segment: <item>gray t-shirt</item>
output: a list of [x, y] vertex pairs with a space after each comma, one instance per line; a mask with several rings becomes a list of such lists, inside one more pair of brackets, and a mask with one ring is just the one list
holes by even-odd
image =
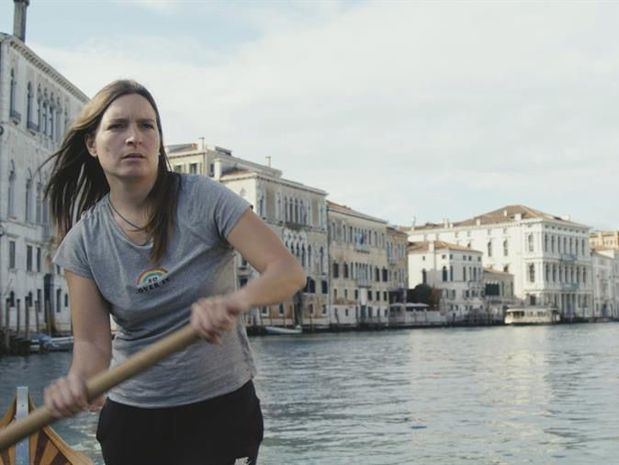
[[[119, 327], [112, 344], [112, 366], [118, 365], [136, 352], [187, 324], [190, 316], [190, 307], [198, 298], [225, 294], [234, 290], [234, 255], [226, 237], [249, 206], [247, 202], [221, 184], [202, 176], [181, 175], [176, 225], [166, 253], [158, 265], [154, 266], [148, 259], [152, 244], [137, 245], [128, 240], [113, 218], [107, 196], [86, 212], [68, 233], [60, 245], [54, 258], [56, 264], [79, 275], [93, 280], [110, 306], [110, 313]], [[109, 399], [129, 405], [150, 408], [188, 404], [228, 393], [238, 389], [255, 375], [255, 364], [244, 327], [240, 322], [233, 331], [224, 333], [221, 346], [201, 341], [169, 357], [110, 391]], [[87, 312], [86, 308], [72, 310]]]

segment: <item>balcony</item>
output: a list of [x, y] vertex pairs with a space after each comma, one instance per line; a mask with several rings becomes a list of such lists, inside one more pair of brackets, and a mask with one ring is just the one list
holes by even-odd
[[37, 124], [32, 121], [28, 121], [27, 124], [27, 129], [31, 130], [33, 132], [38, 132], [39, 130], [39, 128]]
[[568, 254], [562, 253], [564, 254], [560, 254], [559, 259], [564, 262], [574, 262], [577, 260], [577, 256], [574, 254]]
[[10, 112], [10, 118], [15, 124], [19, 124], [21, 120], [21, 114], [14, 109], [11, 109]]
[[356, 278], [356, 283], [358, 287], [371, 287], [371, 280], [367, 278], [363, 277], [360, 277]]
[[561, 289], [563, 290], [574, 291], [578, 289], [579, 285], [576, 283], [562, 283], [561, 285]]
[[359, 252], [368, 253], [370, 252], [370, 248], [369, 244], [368, 244], [356, 242], [354, 244], [354, 250]]
[[388, 258], [388, 264], [397, 264], [400, 260], [398, 257], [391, 255], [389, 255]]

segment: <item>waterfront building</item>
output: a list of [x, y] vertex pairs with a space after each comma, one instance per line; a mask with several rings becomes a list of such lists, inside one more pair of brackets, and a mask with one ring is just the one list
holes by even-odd
[[594, 281], [593, 294], [594, 298], [593, 317], [605, 319], [608, 318], [619, 319], [619, 249], [610, 248], [604, 249], [601, 248], [592, 250], [592, 264]]
[[491, 268], [484, 268], [483, 273], [484, 298], [487, 311], [493, 321], [501, 323], [504, 319], [504, 313], [507, 308], [514, 306], [520, 303], [515, 298], [513, 290], [514, 286], [514, 278], [511, 273], [495, 270]]
[[589, 241], [591, 248], [602, 249], [619, 249], [619, 231], [595, 231], [590, 233]]
[[483, 283], [482, 252], [463, 246], [442, 241], [432, 241], [412, 242], [408, 248], [408, 259], [409, 287], [414, 288], [421, 283], [441, 290], [440, 309], [441, 313], [447, 317], [447, 321], [452, 323], [467, 322], [480, 319], [485, 313], [483, 297]]
[[382, 327], [388, 324], [389, 297], [388, 293], [390, 284], [388, 275], [389, 267], [387, 256], [387, 222], [328, 200], [327, 209], [329, 252], [329, 268], [331, 288], [330, 293], [329, 317], [331, 326], [336, 328], [351, 327]]
[[31, 330], [53, 325], [57, 331], [70, 331], [70, 316], [66, 286], [61, 270], [52, 264], [52, 236], [47, 206], [42, 197], [50, 166], [39, 169], [44, 161], [56, 150], [70, 121], [89, 99], [83, 92], [40, 57], [25, 43], [27, 0], [15, 0], [15, 28], [13, 34], [0, 33], [0, 321], [0, 328], [5, 324], [8, 307], [9, 327], [24, 330], [27, 320]]
[[[283, 178], [280, 170], [233, 156], [230, 150], [199, 143], [170, 145], [167, 149], [173, 170], [208, 176], [221, 183], [247, 200], [256, 212], [275, 232], [304, 268], [308, 278], [306, 287], [290, 300], [281, 304], [254, 309], [245, 317], [248, 327], [301, 325], [309, 329], [327, 328], [329, 324], [328, 309], [328, 259], [326, 197], [325, 191]], [[237, 254], [236, 278], [238, 286], [242, 286], [257, 272]]]
[[408, 287], [408, 258], [407, 254], [408, 238], [408, 234], [394, 226], [387, 226], [387, 239], [386, 248], [388, 267], [388, 291], [391, 295], [395, 295], [399, 296], [399, 301], [404, 302], [406, 299], [406, 291]]
[[428, 224], [421, 226], [413, 226], [409, 232], [409, 240], [414, 242], [440, 240], [479, 250], [483, 253], [482, 263], [484, 267], [509, 273], [514, 276], [514, 295], [528, 305], [553, 306], [559, 310], [563, 319], [591, 318], [593, 306], [591, 260], [589, 244], [589, 227], [572, 221], [567, 217], [552, 215], [521, 205], [511, 205], [455, 223], [445, 219], [442, 224]]

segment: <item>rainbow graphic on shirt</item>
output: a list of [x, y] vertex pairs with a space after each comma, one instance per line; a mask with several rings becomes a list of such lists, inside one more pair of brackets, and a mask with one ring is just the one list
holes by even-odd
[[142, 272], [139, 276], [137, 280], [137, 292], [142, 293], [150, 291], [161, 287], [165, 285], [169, 280], [168, 273], [166, 269], [160, 267]]

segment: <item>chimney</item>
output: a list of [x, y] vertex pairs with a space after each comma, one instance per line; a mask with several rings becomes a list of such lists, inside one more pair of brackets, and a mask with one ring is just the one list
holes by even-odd
[[26, 21], [27, 9], [30, 0], [14, 0], [14, 28], [13, 35], [18, 38], [23, 42], [25, 42], [26, 30]]

